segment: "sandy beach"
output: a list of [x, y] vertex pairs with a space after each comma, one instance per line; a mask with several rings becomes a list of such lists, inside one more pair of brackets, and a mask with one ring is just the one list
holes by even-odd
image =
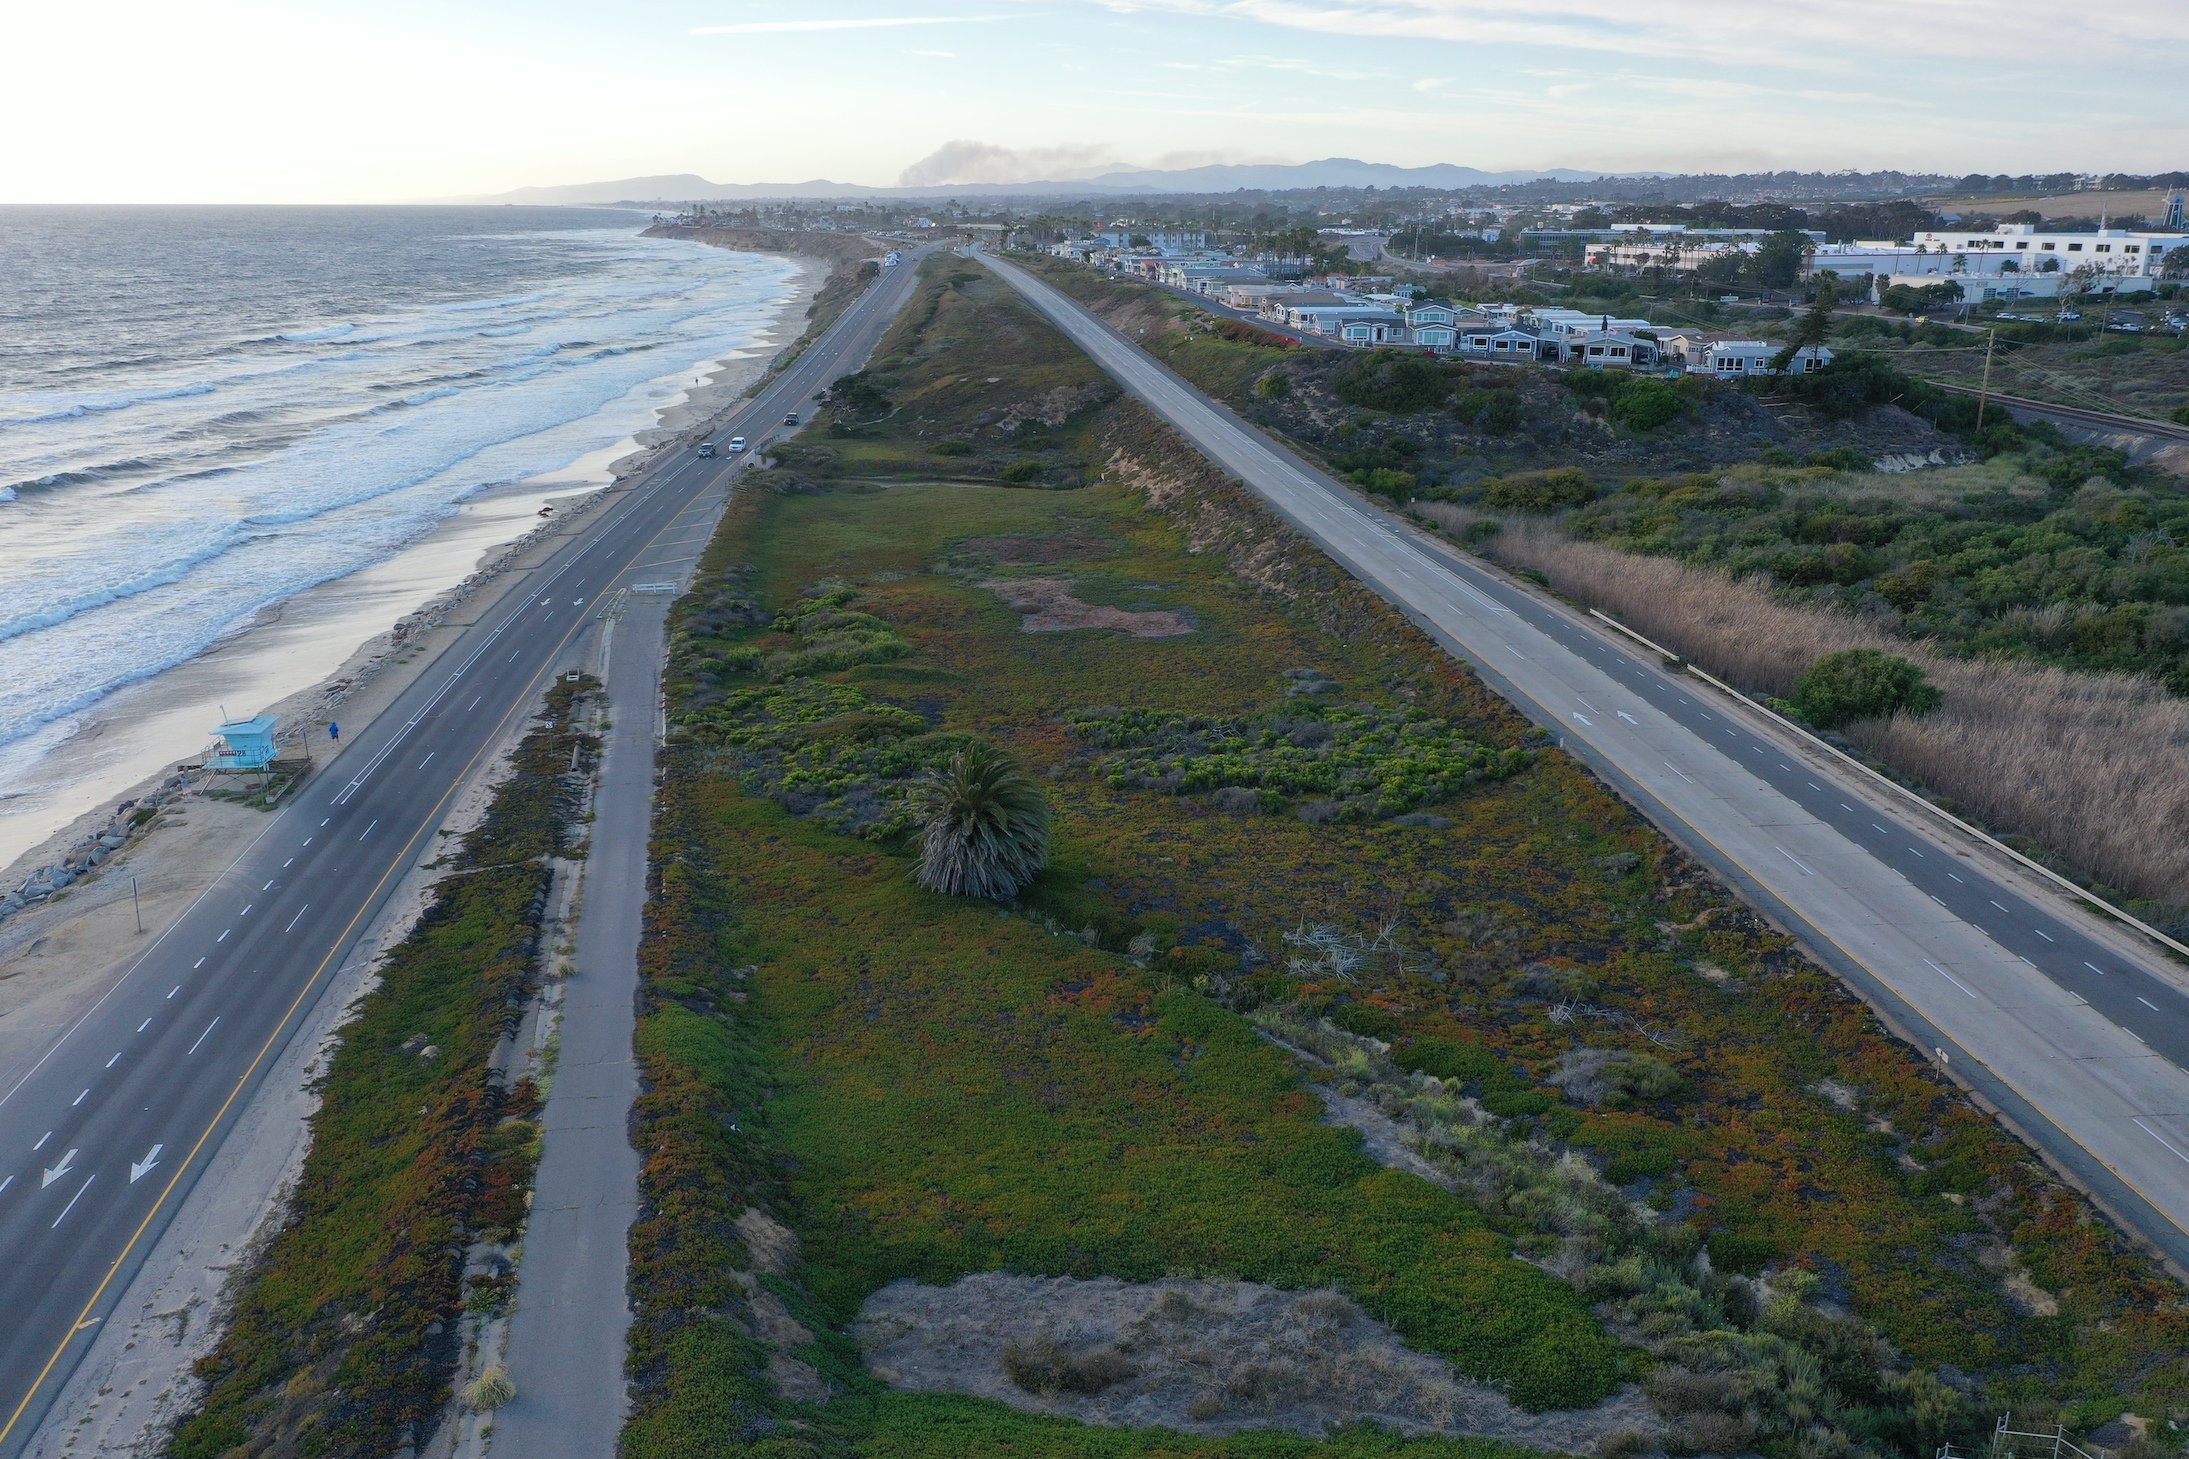
[[[223, 714], [275, 713], [323, 765], [330, 752], [325, 725], [333, 718], [353, 738], [529, 567], [549, 556], [662, 447], [690, 436], [742, 397], [775, 356], [797, 338], [826, 266], [801, 258], [798, 285], [765, 336], [746, 349], [698, 368], [649, 429], [543, 477], [475, 495], [430, 533], [385, 562], [294, 596], [198, 658], [111, 695], [51, 762], [56, 771], [9, 800], [0, 821], [1, 894], [114, 824], [115, 806], [159, 790], [182, 764], [198, 760]], [[211, 882], [239, 844], [265, 822], [265, 812], [169, 789], [155, 817], [96, 871], [50, 899], [0, 921], [0, 1080], [141, 944], [136, 919], [154, 936]]]
[[563, 517], [643, 463], [651, 449], [679, 437], [739, 398], [777, 352], [793, 340], [821, 273], [809, 264], [769, 335], [744, 352], [705, 365], [660, 412], [656, 426], [541, 477], [475, 494], [433, 531], [387, 561], [296, 595], [188, 663], [117, 691], [97, 707], [73, 736], [47, 757], [39, 778], [0, 803], [0, 889], [12, 888], [57, 845], [67, 845], [75, 822], [201, 753], [225, 712], [283, 714], [285, 735], [308, 707], [331, 707], [321, 689], [351, 676], [346, 661], [406, 616], [426, 610], [541, 524], [543, 506]]

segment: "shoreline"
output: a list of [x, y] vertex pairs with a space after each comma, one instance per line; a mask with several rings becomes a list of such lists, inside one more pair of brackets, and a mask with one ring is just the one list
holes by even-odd
[[[655, 423], [549, 473], [473, 493], [437, 524], [391, 557], [297, 593], [190, 659], [118, 689], [85, 713], [78, 729], [43, 754], [38, 782], [0, 801], [15, 834], [0, 834], [0, 957], [6, 956], [10, 926], [22, 913], [8, 902], [39, 873], [75, 860], [79, 874], [100, 836], [114, 826], [116, 809], [172, 789], [176, 767], [193, 759], [211, 740], [210, 727], [228, 711], [278, 715], [285, 752], [300, 726], [312, 736], [305, 747], [325, 752], [324, 719], [393, 667], [411, 639], [472, 599], [542, 538], [581, 516], [670, 445], [733, 405], [795, 338], [826, 274], [821, 261], [792, 256], [798, 272], [769, 327], [745, 348], [691, 367], [699, 377], [655, 409]], [[88, 772], [70, 776], [69, 759], [97, 756]], [[348, 707], [356, 729], [370, 718]]]
[[[204, 795], [176, 774], [208, 742], [223, 694], [232, 710], [276, 712], [287, 729], [307, 728], [318, 774], [329, 764], [326, 721], [338, 717], [348, 743], [438, 659], [460, 634], [670, 446], [700, 433], [803, 333], [806, 309], [826, 276], [825, 261], [792, 256], [799, 272], [773, 323], [751, 346], [696, 367], [699, 379], [656, 409], [656, 423], [546, 476], [476, 494], [402, 553], [296, 595], [202, 655], [112, 695], [72, 741], [92, 745], [124, 731], [138, 739], [128, 778], [112, 773], [13, 853], [0, 877], [0, 1087], [221, 873], [238, 839], [252, 836], [270, 813]], [[68, 872], [32, 900], [14, 894], [54, 867]]]

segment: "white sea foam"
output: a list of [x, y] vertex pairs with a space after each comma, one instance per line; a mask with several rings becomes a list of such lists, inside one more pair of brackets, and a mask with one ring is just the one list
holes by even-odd
[[[94, 390], [49, 388], [86, 379], [78, 359], [0, 360], [0, 551], [0, 756], [13, 778], [55, 742], [55, 729], [91, 710], [118, 688], [188, 660], [291, 595], [394, 555], [478, 490], [555, 471], [652, 425], [658, 408], [702, 365], [755, 345], [793, 281], [786, 263], [598, 229], [460, 235], [468, 287], [374, 292], [316, 278], [319, 292], [349, 307], [265, 319], [284, 303], [249, 296], [254, 280], [238, 278], [234, 319], [213, 310], [176, 329], [147, 309], [84, 357], [107, 365]], [[268, 251], [269, 279], [288, 276]]]

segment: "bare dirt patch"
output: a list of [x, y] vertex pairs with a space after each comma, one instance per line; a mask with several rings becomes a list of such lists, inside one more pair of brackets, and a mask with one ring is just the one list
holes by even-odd
[[1141, 638], [1183, 637], [1196, 631], [1181, 613], [1168, 610], [1138, 611], [1087, 603], [1074, 596], [1070, 582], [1055, 578], [1025, 578], [985, 581], [980, 584], [1021, 615], [1023, 633], [1056, 632], [1087, 628], [1113, 629]]
[[788, 1274], [797, 1264], [799, 1251], [796, 1235], [757, 1207], [749, 1207], [737, 1218], [736, 1227], [751, 1254], [753, 1271], [766, 1275]]
[[1113, 1426], [1162, 1427], [1209, 1434], [1268, 1428], [1314, 1437], [1341, 1425], [1370, 1422], [1411, 1433], [1487, 1435], [1564, 1452], [1591, 1452], [1608, 1436], [1628, 1429], [1652, 1435], [1661, 1427], [1638, 1390], [1630, 1388], [1592, 1410], [1527, 1414], [1487, 1385], [1460, 1380], [1443, 1361], [1415, 1351], [1341, 1293], [1284, 1291], [1243, 1281], [1173, 1280], [1142, 1284], [982, 1273], [940, 1289], [901, 1279], [870, 1296], [852, 1330], [876, 1375], [902, 1391], [963, 1393], [996, 1399], [1017, 1408]]

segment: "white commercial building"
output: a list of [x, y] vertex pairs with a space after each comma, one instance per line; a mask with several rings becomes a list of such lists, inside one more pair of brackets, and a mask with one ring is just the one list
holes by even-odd
[[2080, 274], [2094, 293], [2150, 291], [2174, 251], [2189, 247], [2189, 232], [2166, 232], [2104, 228], [2089, 232], [2046, 232], [2031, 224], [2000, 224], [1987, 231], [1935, 230], [1917, 234], [1912, 242], [1929, 253], [1915, 267], [1896, 269], [1895, 273], [1970, 274]]
[[1728, 255], [1748, 256], [1758, 251], [1759, 245], [1750, 241], [1723, 241], [1688, 239], [1674, 235], [1662, 238], [1610, 241], [1588, 245], [1583, 260], [1590, 267], [1645, 269], [1657, 266], [1679, 272], [1691, 272]]
[[1867, 283], [1873, 277], [1905, 271], [1935, 257], [1927, 248], [1920, 252], [1915, 244], [1886, 241], [1862, 241], [1853, 243], [1819, 246], [1807, 259], [1807, 268], [1811, 278], [1829, 273], [1843, 281]]
[[[1979, 303], [1989, 300], [2050, 299], [2069, 291], [2074, 275], [2061, 272], [2016, 272], [1956, 273], [1929, 270], [1879, 274], [1873, 279], [1877, 296], [1881, 301], [1886, 291], [1898, 285], [1921, 289], [1949, 282], [1959, 288], [1961, 301]], [[2150, 291], [2154, 281], [2143, 278], [2101, 280], [2098, 292], [2133, 293]]]

